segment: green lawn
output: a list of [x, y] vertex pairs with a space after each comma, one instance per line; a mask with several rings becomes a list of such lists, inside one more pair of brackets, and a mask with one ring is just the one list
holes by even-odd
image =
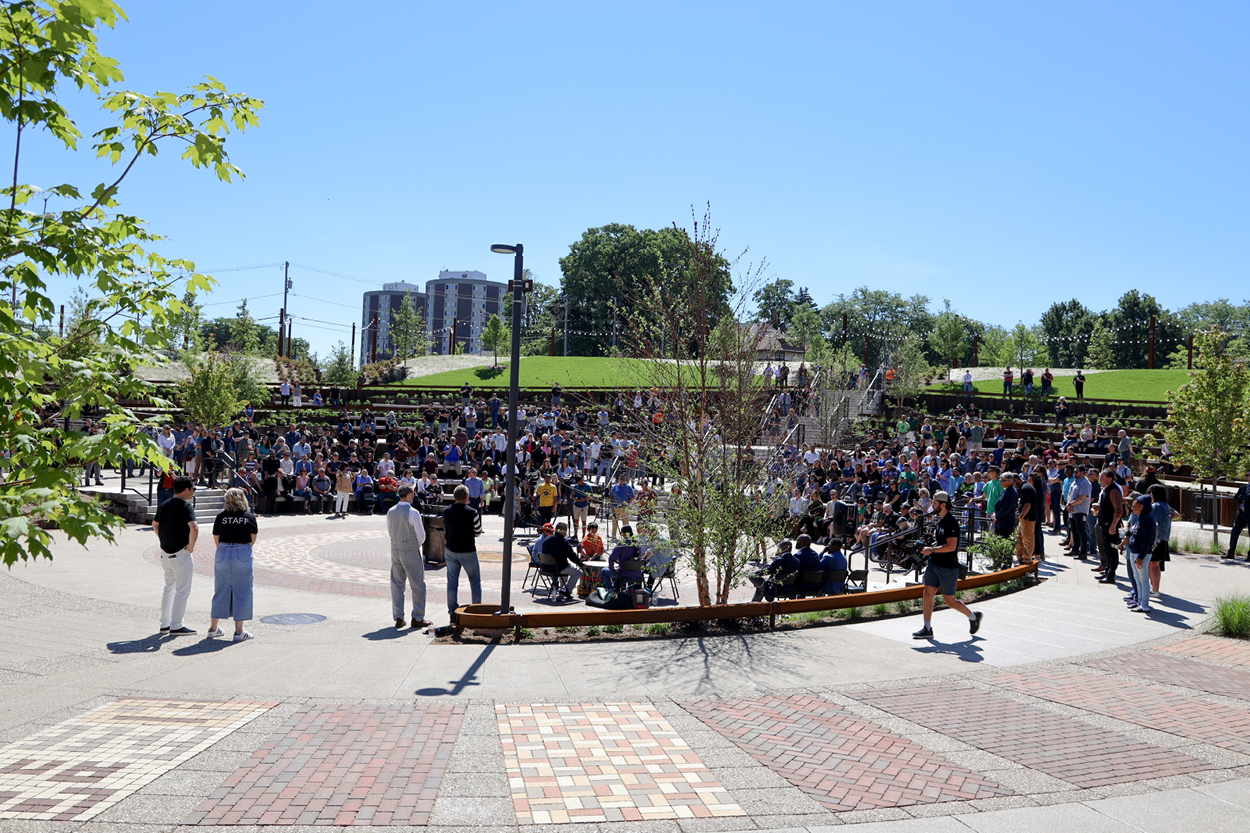
[[[650, 379], [644, 369], [631, 370], [627, 360], [604, 357], [560, 357], [536, 356], [522, 358], [520, 365], [520, 386], [525, 389], [538, 389], [549, 388], [556, 382], [567, 388], [601, 388], [622, 389], [640, 386]], [[488, 366], [447, 372], [405, 380], [402, 384], [406, 386], [442, 388], [459, 387], [467, 381], [476, 388], [487, 390], [493, 388], [506, 389], [510, 381], [510, 371], [506, 362], [501, 361], [500, 367], [492, 368]]]
[[[1084, 395], [1089, 398], [1130, 402], [1143, 401], [1166, 401], [1168, 391], [1175, 389], [1189, 381], [1189, 372], [1184, 370], [1119, 370], [1091, 374], [1087, 373]], [[991, 395], [1002, 395], [1003, 388], [1001, 380], [974, 382], [974, 390], [979, 393]], [[1055, 395], [1074, 398], [1076, 393], [1070, 376], [1055, 378]], [[932, 386], [941, 390], [962, 390], [962, 383], [951, 383]], [[1035, 392], [1040, 388], [1040, 369], [1035, 369]], [[1015, 389], [1018, 394], [1021, 390], [1017, 372]]]

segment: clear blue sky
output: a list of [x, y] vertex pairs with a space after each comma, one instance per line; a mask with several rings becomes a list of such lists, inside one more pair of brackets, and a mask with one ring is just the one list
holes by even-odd
[[[769, 274], [809, 286], [819, 303], [861, 284], [950, 299], [958, 311], [995, 323], [1034, 322], [1049, 303], [1075, 296], [1099, 310], [1134, 286], [1172, 307], [1220, 296], [1246, 298], [1250, 186], [1247, 163], [1250, 3], [1238, 2], [861, 3], [460, 3], [182, 2], [129, 0], [130, 21], [102, 38], [135, 89], [180, 89], [207, 73], [267, 102], [260, 129], [233, 140], [233, 157], [249, 178], [229, 187], [170, 159], [142, 166], [123, 193], [123, 206], [171, 237], [170, 251], [212, 268], [290, 261], [376, 280], [431, 280], [440, 269], [477, 269], [506, 280], [512, 263], [487, 251], [492, 242], [524, 242], [529, 266], [545, 282], [559, 284], [558, 260], [586, 228], [614, 221], [647, 228], [688, 221], [709, 200], [726, 250], [769, 260]], [[293, 268], [296, 292], [349, 305], [293, 299], [294, 314], [348, 325], [359, 318], [361, 284]], [[277, 314], [280, 269], [225, 273], [211, 303], [251, 296], [256, 314]], [[24, 180], [93, 182], [105, 176], [102, 163], [65, 160], [32, 147]], [[338, 336], [296, 325], [323, 356]]]

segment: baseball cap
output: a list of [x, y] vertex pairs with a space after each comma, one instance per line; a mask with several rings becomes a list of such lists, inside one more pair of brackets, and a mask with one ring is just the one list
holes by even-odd
[[933, 502], [944, 502], [949, 504], [950, 500], [950, 497], [948, 493], [944, 491], [938, 491], [932, 495]]
[[545, 533], [549, 533], [554, 531], [554, 526], [550, 523], [544, 523], [541, 530]]

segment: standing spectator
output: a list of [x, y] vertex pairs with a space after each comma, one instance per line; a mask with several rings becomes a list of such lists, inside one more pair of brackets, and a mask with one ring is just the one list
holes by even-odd
[[1005, 371], [1003, 375], [1004, 395], [1011, 396], [1013, 392], [1014, 374], [1010, 366], [1005, 369]]
[[1016, 514], [1018, 506], [1019, 494], [1015, 487], [1015, 474], [1010, 471], [1003, 471], [1001, 475], [1002, 490], [997, 499], [995, 507], [990, 516], [994, 526], [994, 532], [998, 537], [1008, 538], [1016, 527]]
[[292, 388], [292, 406], [297, 409], [302, 407], [302, 389], [298, 379], [296, 379]]
[[1134, 590], [1134, 598], [1129, 608], [1133, 612], [1149, 613], [1150, 583], [1150, 563], [1153, 552], [1156, 534], [1156, 525], [1151, 513], [1153, 500], [1147, 495], [1141, 495], [1131, 504], [1131, 511], [1138, 521], [1121, 547], [1126, 551], [1127, 562], [1126, 566], [1131, 574], [1131, 580]]
[[775, 372], [770, 362], [768, 362], [763, 372], [765, 387], [771, 387], [772, 385]]
[[1031, 479], [1026, 474], [1023, 478], [1019, 491], [1019, 518], [1017, 544], [1017, 553], [1020, 563], [1025, 564], [1032, 563], [1036, 544], [1035, 537], [1037, 530], [1037, 525], [1035, 521], [1036, 511], [1040, 497]]
[[973, 378], [970, 370], [966, 370], [963, 379], [963, 389], [965, 393], [973, 393]]
[[559, 494], [559, 486], [553, 482], [553, 477], [549, 472], [543, 475], [543, 482], [536, 487], [535, 494], [538, 504], [538, 513], [543, 523], [551, 522], [554, 516]]
[[584, 474], [577, 474], [572, 490], [573, 526], [575, 538], [582, 533], [588, 533], [587, 521], [591, 495], [592, 495], [592, 487], [586, 483]]
[[635, 490], [628, 484], [626, 475], [622, 473], [618, 477], [618, 483], [610, 489], [609, 496], [612, 507], [612, 513], [610, 527], [610, 538], [616, 539], [618, 524], [629, 524], [630, 506], [636, 496]]
[[347, 510], [353, 489], [353, 478], [348, 468], [344, 466], [337, 471], [336, 482], [335, 518], [346, 518]]
[[[1236, 513], [1230, 533], [1230, 540], [1228, 552], [1221, 557], [1232, 560], [1236, 558], [1236, 548], [1241, 532], [1246, 529], [1250, 520], [1250, 483], [1240, 486], [1234, 496], [1234, 501], [1236, 508]], [[1246, 560], [1250, 563], [1250, 554]]]
[[1032, 396], [1034, 385], [1034, 375], [1032, 370], [1029, 368], [1023, 371], [1021, 379], [1024, 390], [1026, 396]]
[[1121, 463], [1127, 466], [1130, 462], [1132, 454], [1132, 446], [1131, 439], [1129, 438], [1125, 429], [1120, 429], [1118, 433], [1118, 443], [1117, 448]]
[[1044, 398], [1051, 394], [1053, 387], [1053, 374], [1049, 368], [1045, 368], [1042, 377], [1042, 383], [1041, 394]]
[[1098, 528], [1098, 544], [1101, 560], [1101, 574], [1098, 581], [1107, 584], [1116, 585], [1115, 573], [1118, 567], [1118, 549], [1120, 524], [1124, 516], [1123, 495], [1116, 482], [1113, 470], [1108, 467], [1100, 473], [1100, 500], [1096, 511]]
[[1080, 464], [1075, 471], [1075, 476], [1068, 490], [1067, 499], [1068, 522], [1072, 553], [1076, 557], [1083, 559], [1092, 552], [1088, 531], [1087, 518], [1091, 504], [1091, 485], [1086, 475], [1086, 467]]
[[1149, 565], [1149, 586], [1156, 596], [1160, 594], [1161, 574], [1170, 558], [1170, 537], [1172, 521], [1182, 517], [1166, 501], [1166, 489], [1161, 483], [1150, 486], [1150, 494], [1152, 499], [1151, 516], [1155, 523], [1156, 533], [1154, 550]]
[[446, 538], [445, 552], [447, 588], [446, 594], [450, 620], [454, 623], [458, 606], [458, 585], [461, 568], [465, 571], [469, 581], [472, 604], [480, 604], [482, 600], [480, 569], [476, 548], [475, 538], [483, 534], [480, 512], [469, 504], [471, 491], [464, 485], [458, 485], [453, 492], [453, 504], [443, 511], [443, 519]]
[[253, 634], [245, 630], [245, 623], [253, 618], [253, 546], [259, 533], [256, 517], [250, 512], [247, 497], [241, 489], [231, 488], [225, 494], [223, 511], [215, 518], [212, 534], [216, 545], [215, 566], [215, 589], [212, 601], [210, 626], [207, 636], [213, 638], [225, 636], [218, 623], [222, 619], [230, 618], [234, 620], [234, 641], [252, 640]]
[[165, 575], [160, 622], [160, 634], [173, 636], [192, 635], [196, 632], [184, 625], [186, 606], [190, 595], [194, 570], [193, 551], [199, 534], [194, 508], [190, 503], [194, 494], [194, 484], [189, 477], [176, 477], [172, 482], [173, 496], [158, 508], [152, 527], [160, 542], [160, 562]]
[[289, 404], [291, 396], [291, 386], [288, 380], [283, 380], [280, 385], [280, 404], [284, 407]]
[[426, 536], [420, 513], [415, 510], [412, 504], [414, 493], [412, 487], [404, 486], [399, 489], [398, 501], [388, 512], [386, 516], [391, 552], [391, 592], [393, 616], [397, 630], [404, 627], [405, 584], [410, 585], [412, 596], [412, 608], [411, 627], [417, 629], [431, 625], [425, 618], [426, 592], [422, 547]]
[[1079, 369], [1073, 380], [1076, 398], [1079, 400], [1083, 399], [1083, 392], [1086, 379], [1083, 370]]

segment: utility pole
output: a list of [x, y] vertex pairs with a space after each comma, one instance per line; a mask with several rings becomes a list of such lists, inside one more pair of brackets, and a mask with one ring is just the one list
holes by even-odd
[[374, 313], [372, 321], [370, 360], [371, 364], [377, 362], [377, 345], [378, 323], [378, 314]]
[[355, 351], [356, 337], [356, 325], [353, 321], [352, 327], [351, 344], [351, 356], [353, 364], [353, 369], [355, 369], [357, 359]]
[[277, 335], [277, 349], [279, 358], [283, 356], [283, 344], [284, 334], [286, 330], [285, 306], [280, 310], [279, 321], [279, 325]]
[[453, 317], [453, 324], [450, 333], [448, 345], [447, 355], [454, 355], [456, 351], [456, 339], [458, 328], [458, 318]]
[[617, 320], [616, 299], [614, 296], [613, 301], [612, 315], [613, 319], [612, 348], [616, 349], [617, 335]]
[[564, 356], [568, 357], [568, 327], [569, 305], [569, 299], [567, 294], [564, 299]]
[[1192, 370], [1193, 362], [1193, 336], [1191, 333], [1188, 337], [1188, 370]]
[[1155, 348], [1156, 326], [1156, 318], [1152, 315], [1150, 319], [1149, 342], [1149, 369], [1155, 369]]
[[973, 353], [973, 367], [979, 367], [979, 334], [974, 332]]
[[551, 330], [551, 335], [550, 354], [553, 358], [555, 355], [555, 351], [556, 329], [554, 323]]
[[288, 319], [287, 328], [286, 349], [287, 357], [290, 358], [292, 351], [292, 340], [293, 320]]
[[62, 303], [60, 306], [60, 325], [59, 329], [60, 333], [60, 337], [64, 337], [65, 308], [66, 306]]
[[842, 348], [846, 346], [848, 339], [848, 314], [844, 312], [843, 316], [842, 339]]
[[[284, 312], [288, 307], [288, 293], [291, 286], [291, 282], [289, 276], [289, 262], [284, 262], [284, 284], [283, 303], [282, 307]], [[283, 356], [283, 344], [280, 329], [279, 340], [279, 356]], [[287, 353], [289, 353], [289, 342], [287, 345]]]

